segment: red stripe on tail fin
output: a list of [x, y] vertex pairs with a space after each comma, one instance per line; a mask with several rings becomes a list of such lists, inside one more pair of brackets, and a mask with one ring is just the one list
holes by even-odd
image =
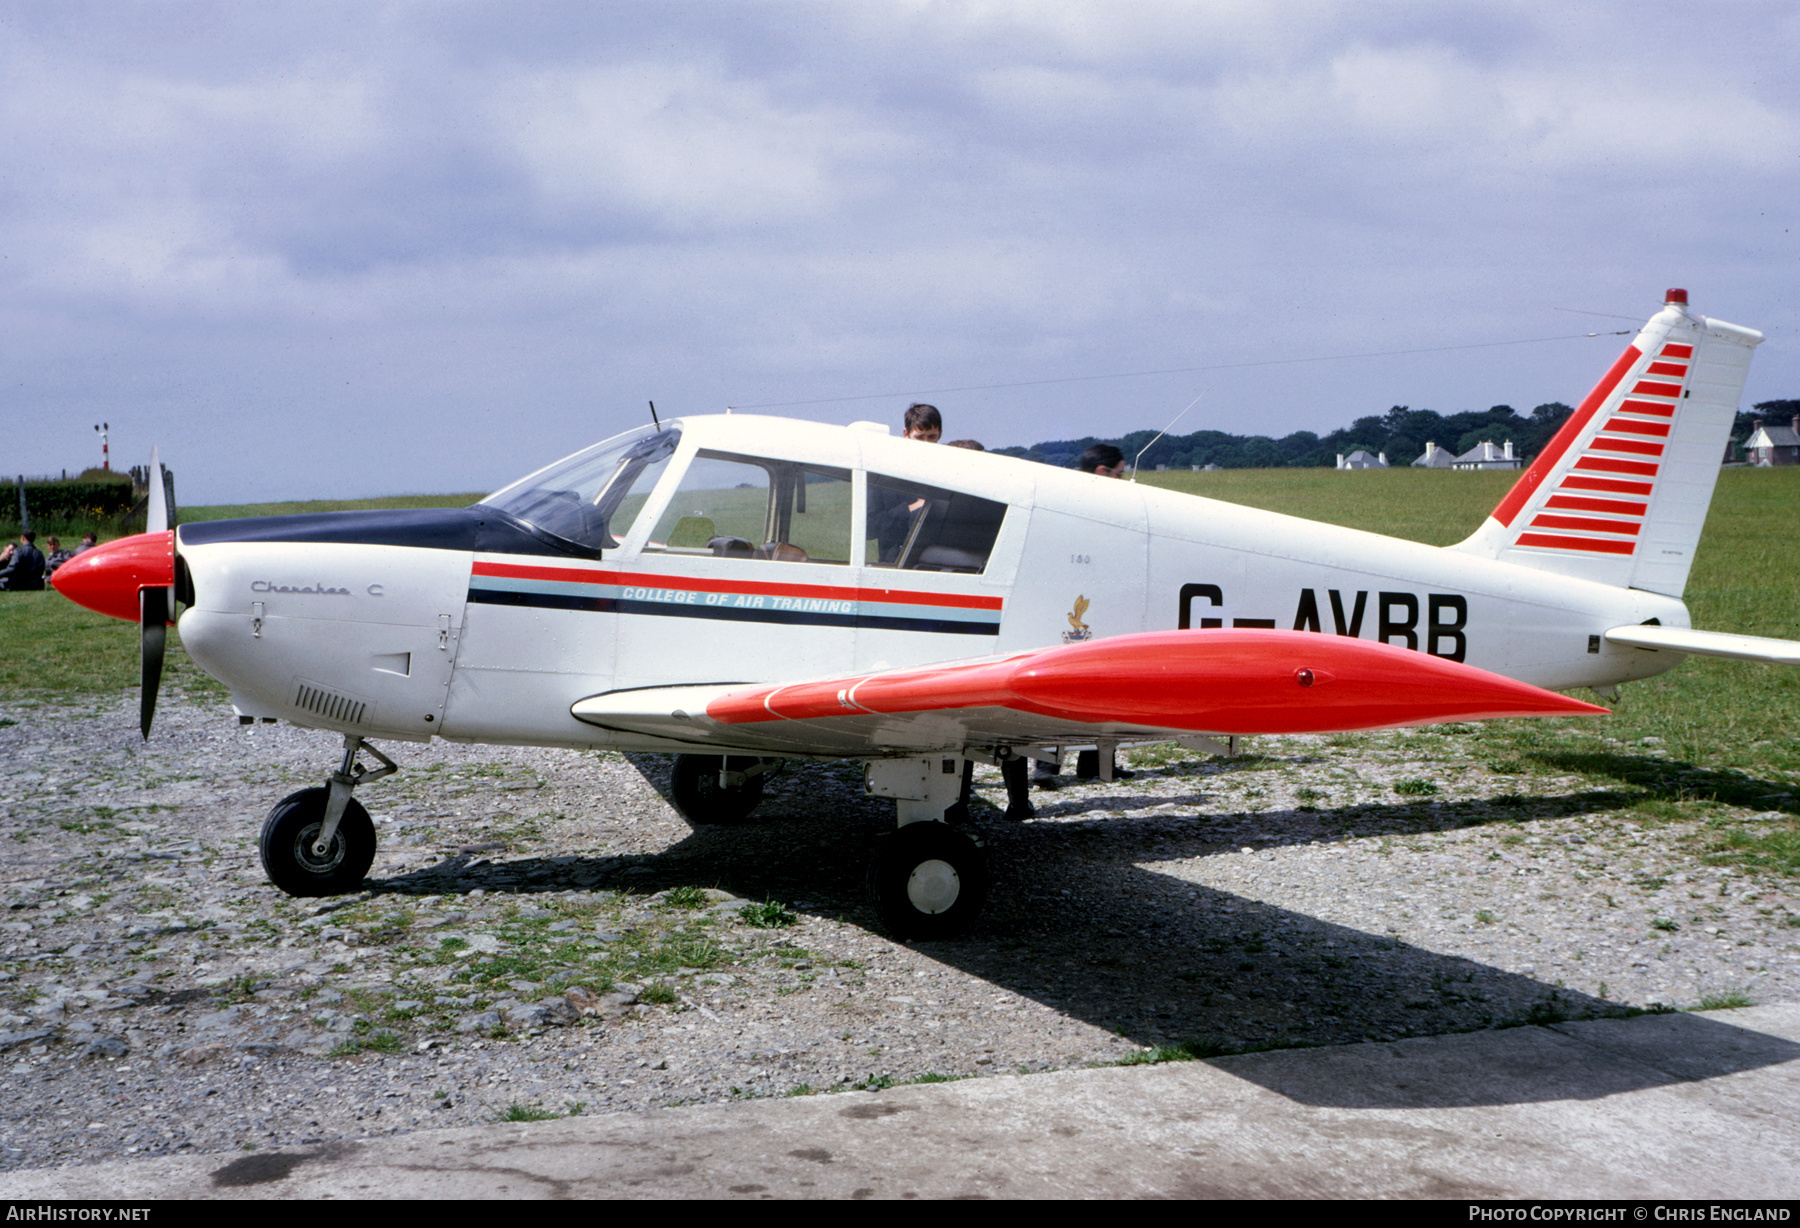
[[1557, 467], [1563, 455], [1581, 435], [1593, 416], [1640, 357], [1640, 351], [1633, 345], [1627, 348], [1495, 509], [1492, 517], [1503, 525], [1510, 527], [1514, 518], [1542, 483]]

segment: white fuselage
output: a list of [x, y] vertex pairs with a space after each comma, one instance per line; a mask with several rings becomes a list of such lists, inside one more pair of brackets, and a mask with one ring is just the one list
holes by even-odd
[[[1655, 620], [1670, 628], [1690, 625], [1680, 600], [1030, 462], [893, 438], [876, 432], [739, 415], [671, 423], [681, 438], [628, 531], [595, 558], [538, 548], [519, 533], [492, 550], [484, 527], [471, 539], [346, 528], [286, 532], [278, 519], [248, 523], [236, 534], [184, 529], [179, 553], [192, 590], [179, 630], [192, 657], [229, 687], [239, 713], [375, 737], [660, 750], [657, 740], [601, 730], [571, 717], [571, 704], [606, 691], [675, 685], [790, 681], [965, 659], [1142, 631], [1255, 625], [1359, 636], [1447, 657], [1550, 689], [1606, 686], [1668, 670], [1680, 656], [1609, 646], [1599, 636], [1609, 628]], [[835, 561], [720, 556], [653, 537], [679, 513], [684, 472], [700, 450], [845, 472], [852, 558]], [[1006, 505], [980, 571], [898, 568], [875, 560], [871, 473]]]

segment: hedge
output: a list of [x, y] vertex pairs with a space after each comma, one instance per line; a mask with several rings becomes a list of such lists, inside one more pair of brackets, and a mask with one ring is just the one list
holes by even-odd
[[[32, 519], [56, 520], [89, 517], [119, 517], [130, 511], [136, 502], [133, 485], [128, 481], [52, 482], [28, 482], [24, 484], [26, 505]], [[10, 521], [17, 516], [19, 507], [19, 486], [14, 482], [0, 483], [0, 517]]]

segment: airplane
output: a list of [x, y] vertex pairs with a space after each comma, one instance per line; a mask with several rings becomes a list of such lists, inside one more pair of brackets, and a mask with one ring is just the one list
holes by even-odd
[[308, 514], [169, 526], [159, 481], [152, 481], [149, 532], [90, 550], [58, 569], [54, 585], [75, 602], [142, 625], [142, 734], [149, 735], [167, 627], [178, 605], [181, 639], [195, 663], [225, 684], [240, 722], [283, 720], [343, 735], [342, 759], [325, 784], [281, 799], [264, 822], [258, 849], [270, 881], [293, 896], [324, 896], [357, 890], [374, 860], [375, 828], [353, 792], [399, 769], [373, 742], [450, 741], [674, 753], [671, 799], [693, 824], [740, 822], [755, 808], [771, 769], [787, 758], [863, 759], [868, 792], [896, 800], [896, 829], [878, 840], [870, 880], [879, 919], [899, 937], [946, 938], [968, 929], [990, 882], [980, 843], [956, 824], [967, 762], [1022, 768], [1024, 755], [1094, 745], [1104, 779], [1121, 742], [1172, 740], [1217, 753], [1239, 734], [1335, 732], [1507, 717], [1604, 714], [1606, 709], [1555, 692], [1585, 687], [1614, 700], [1620, 684], [1666, 672], [1693, 653], [1800, 665], [1800, 643], [1693, 630], [1681, 598], [1758, 332], [1690, 313], [1685, 291], [1673, 291], [1477, 531], [1442, 549], [1021, 460], [892, 437], [884, 424], [827, 425], [732, 413], [653, 422], [560, 460], [467, 508]]

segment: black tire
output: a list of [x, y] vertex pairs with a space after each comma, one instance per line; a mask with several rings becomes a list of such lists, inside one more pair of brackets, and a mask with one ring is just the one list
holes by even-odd
[[349, 799], [327, 854], [322, 858], [314, 856], [311, 847], [322, 825], [329, 789], [319, 786], [293, 793], [276, 804], [265, 821], [258, 846], [266, 874], [272, 883], [291, 896], [311, 898], [342, 894], [358, 889], [366, 876], [376, 852], [376, 833], [366, 809], [353, 798]]
[[[740, 823], [747, 819], [763, 798], [764, 774], [751, 776], [741, 787], [727, 789], [719, 786], [718, 777], [721, 767], [722, 757], [684, 754], [675, 756], [671, 777], [672, 802], [689, 823], [697, 826]], [[723, 761], [730, 771], [747, 771], [759, 762], [754, 757], [731, 757]]]
[[870, 872], [870, 888], [881, 924], [895, 937], [933, 940], [954, 937], [966, 931], [978, 915], [984, 903], [989, 881], [985, 854], [977, 840], [940, 822], [915, 822], [879, 840]]

